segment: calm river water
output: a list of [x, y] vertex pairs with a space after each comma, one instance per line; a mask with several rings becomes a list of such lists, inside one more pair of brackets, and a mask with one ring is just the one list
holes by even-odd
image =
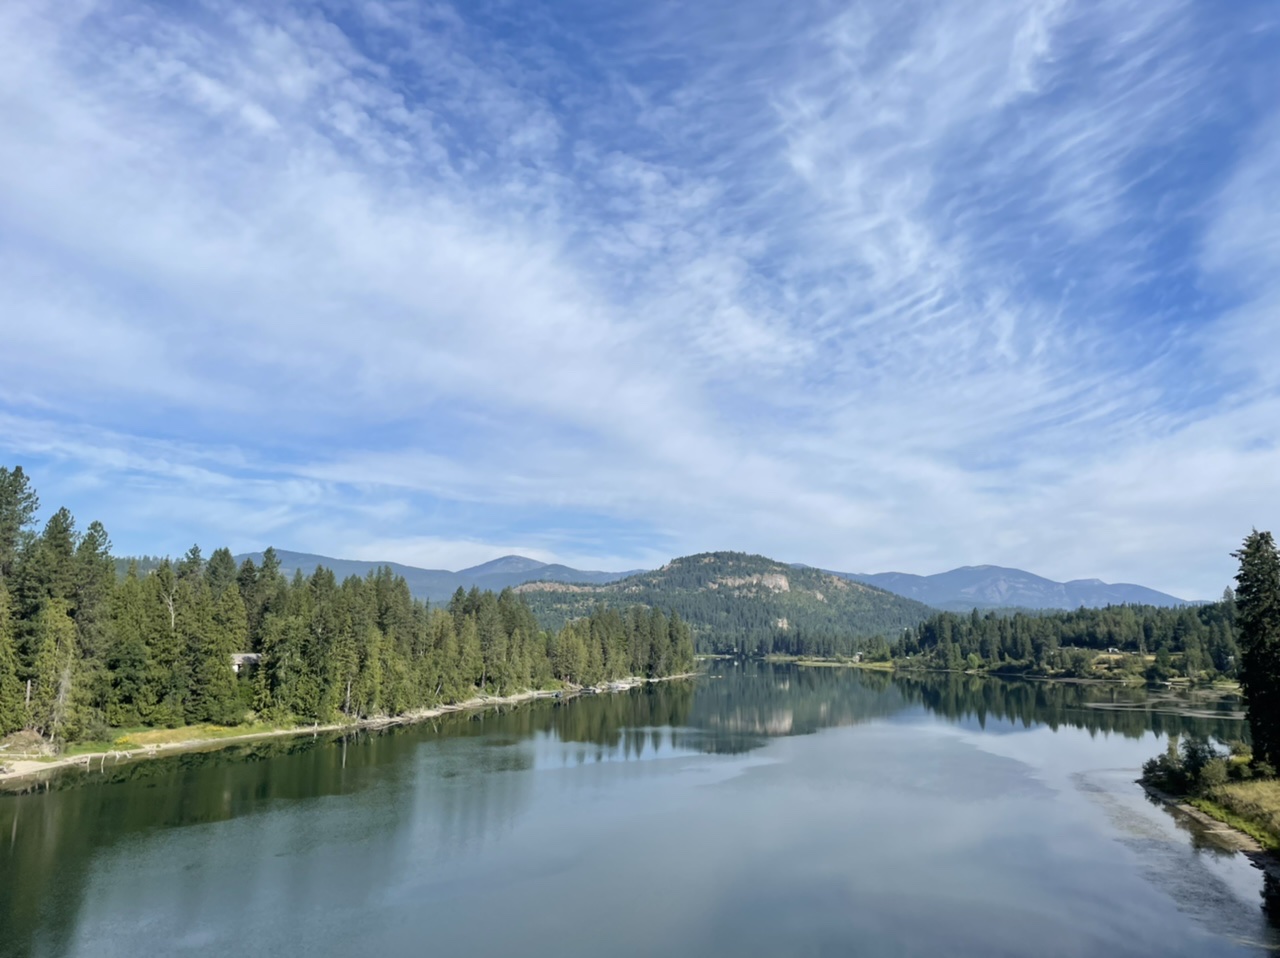
[[531, 705], [372, 734], [306, 737], [63, 775], [36, 794], [0, 795], [0, 954], [45, 956], [240, 955], [302, 956], [541, 955], [1178, 956], [1258, 954], [1280, 946], [1268, 922], [1262, 874], [1243, 857], [1219, 851], [1147, 799], [1132, 780], [1171, 730], [1241, 737], [1241, 723], [1223, 713], [1176, 714], [1140, 691], [943, 676], [912, 679], [854, 670], [717, 663], [709, 676], [626, 693]]

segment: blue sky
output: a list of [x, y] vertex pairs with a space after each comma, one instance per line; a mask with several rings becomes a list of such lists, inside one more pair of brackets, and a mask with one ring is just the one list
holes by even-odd
[[1061, 579], [1100, 576], [1208, 598], [1230, 583], [1233, 549], [1251, 527], [1280, 528], [1280, 9], [1269, 2], [790, 2], [158, 3], [6, 1], [0, 14], [0, 460], [26, 466], [45, 501], [105, 522], [120, 553], [275, 546], [455, 569], [512, 551], [591, 568], [647, 567], [688, 552], [732, 547], [849, 571], [935, 572], [963, 564], [1006, 563]]

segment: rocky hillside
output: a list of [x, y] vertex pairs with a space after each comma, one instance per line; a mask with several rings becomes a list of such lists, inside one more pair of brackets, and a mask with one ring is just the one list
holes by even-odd
[[853, 648], [853, 640], [880, 634], [890, 638], [928, 618], [935, 611], [924, 604], [816, 569], [793, 567], [764, 557], [730, 552], [714, 552], [678, 558], [659, 569], [601, 585], [535, 582], [517, 586], [545, 628], [556, 629], [569, 619], [585, 615], [597, 604], [621, 608], [638, 603], [676, 612], [692, 625], [701, 651], [727, 652], [732, 651], [795, 653], [840, 652]]

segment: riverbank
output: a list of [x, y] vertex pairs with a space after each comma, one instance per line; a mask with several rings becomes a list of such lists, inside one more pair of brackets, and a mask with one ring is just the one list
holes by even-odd
[[883, 671], [894, 671], [895, 667], [892, 662], [882, 661], [870, 661], [839, 658], [828, 658], [774, 654], [763, 656], [764, 661], [777, 664], [792, 664], [810, 667], [844, 667]]
[[[187, 738], [155, 744], [144, 744], [44, 759], [36, 758], [0, 760], [0, 785], [37, 780], [58, 770], [75, 767], [102, 768], [110, 760], [113, 765], [200, 750], [214, 750], [228, 746], [278, 737], [385, 728], [427, 721], [447, 714], [523, 704], [538, 699], [569, 698], [584, 694], [605, 694], [632, 690], [646, 684], [696, 677], [697, 671], [658, 678], [631, 677], [590, 686], [568, 685], [561, 689], [527, 690], [507, 696], [480, 695], [464, 701], [392, 716], [379, 716], [344, 722], [270, 728], [237, 734]], [[167, 730], [181, 734], [181, 729]]]
[[[1182, 675], [1152, 683], [1141, 675], [1104, 673], [1085, 676], [1027, 671], [1005, 671], [983, 667], [952, 669], [918, 665], [908, 660], [885, 660], [871, 661], [846, 658], [771, 654], [760, 657], [766, 662], [817, 667], [849, 667], [906, 674], [923, 673], [958, 674], [999, 679], [1135, 687], [1164, 686], [1168, 690], [1211, 691], [1221, 694], [1239, 693], [1239, 683], [1233, 680], [1217, 679], [1210, 683], [1196, 683]], [[703, 655], [698, 658], [732, 659], [737, 657], [725, 655]]]
[[[1207, 837], [1220, 847], [1239, 852], [1273, 879], [1280, 880], [1280, 855], [1277, 840], [1262, 827], [1210, 800], [1177, 797], [1139, 779], [1138, 783], [1151, 798], [1169, 808], [1173, 814], [1194, 822]], [[1259, 834], [1250, 834], [1255, 828]]]

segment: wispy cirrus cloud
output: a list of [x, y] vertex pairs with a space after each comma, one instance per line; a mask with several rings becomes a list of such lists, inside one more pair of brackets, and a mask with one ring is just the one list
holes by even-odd
[[745, 548], [831, 567], [931, 571], [972, 561], [1017, 564], [1060, 578], [1097, 575], [1212, 596], [1231, 573], [1227, 552], [1249, 526], [1275, 524], [1273, 276], [1275, 215], [1261, 202], [1280, 158], [1262, 88], [1276, 80], [1274, 27], [1261, 4], [1214, 10], [1174, 0], [1106, 5], [1068, 0], [966, 6], [771, 3], [613, 9], [596, 5], [204, 4], [192, 10], [106, 0], [64, 5], [12, 2], [0, 14], [0, 324], [0, 452], [30, 461], [47, 498], [105, 518], [126, 550], [179, 550], [192, 539], [287, 546], [459, 566], [511, 549], [588, 565], [636, 566], [697, 548]]

